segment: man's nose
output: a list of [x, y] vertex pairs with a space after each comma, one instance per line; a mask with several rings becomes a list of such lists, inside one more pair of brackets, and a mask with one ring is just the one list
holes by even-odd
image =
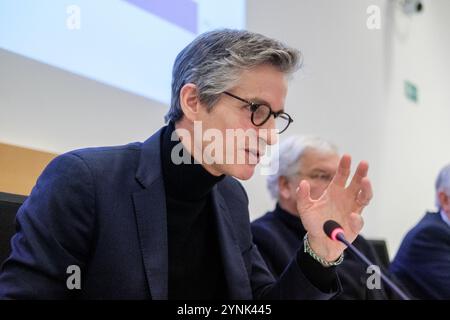
[[267, 142], [268, 145], [273, 145], [277, 143], [278, 141], [278, 135], [276, 126], [276, 122], [275, 118], [271, 115], [269, 120], [267, 122], [268, 133], [266, 142]]
[[263, 140], [266, 145], [273, 145], [278, 143], [278, 135], [277, 130], [273, 127], [275, 126], [267, 126], [269, 127], [259, 129], [258, 131], [258, 135], [259, 139]]

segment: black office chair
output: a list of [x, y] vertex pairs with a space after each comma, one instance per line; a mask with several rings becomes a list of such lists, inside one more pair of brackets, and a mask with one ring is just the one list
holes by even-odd
[[0, 192], [0, 266], [9, 255], [11, 250], [10, 245], [10, 241], [15, 232], [15, 220], [16, 214], [19, 208], [27, 197], [18, 195]]

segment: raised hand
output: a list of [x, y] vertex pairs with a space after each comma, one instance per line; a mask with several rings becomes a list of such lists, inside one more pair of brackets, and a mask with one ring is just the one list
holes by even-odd
[[347, 180], [350, 174], [351, 158], [349, 155], [343, 155], [340, 161], [336, 174], [328, 187], [319, 199], [315, 200], [311, 199], [310, 194], [310, 186], [308, 182], [304, 180], [300, 182], [297, 192], [297, 207], [303, 225], [308, 233], [308, 240], [313, 251], [327, 261], [335, 261], [345, 249], [345, 245], [335, 241], [330, 240], [323, 231], [323, 224], [328, 220], [335, 220], [343, 227], [346, 239], [352, 243], [363, 227], [363, 220], [361, 216], [362, 211], [368, 204], [372, 197], [372, 188], [369, 180], [367, 176], [368, 170], [368, 164], [364, 161], [360, 162], [350, 184], [346, 187]]

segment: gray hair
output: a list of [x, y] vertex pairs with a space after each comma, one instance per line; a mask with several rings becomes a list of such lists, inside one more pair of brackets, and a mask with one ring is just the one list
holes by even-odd
[[440, 208], [440, 203], [439, 198], [438, 196], [439, 192], [444, 192], [448, 195], [450, 196], [450, 164], [447, 165], [441, 169], [439, 173], [435, 183], [436, 193], [436, 198], [435, 202], [437, 207]]
[[321, 138], [313, 136], [303, 136], [293, 135], [280, 142], [279, 148], [279, 152], [274, 154], [271, 160], [270, 164], [272, 168], [279, 168], [276, 170], [272, 170], [275, 174], [267, 176], [267, 187], [271, 195], [274, 199], [278, 199], [279, 195], [278, 181], [281, 176], [289, 177], [297, 173], [299, 168], [299, 161], [307, 150], [312, 150], [327, 154], [338, 154], [338, 150], [336, 146], [330, 142]]
[[242, 71], [252, 67], [264, 64], [271, 64], [287, 75], [291, 74], [300, 68], [302, 55], [297, 49], [291, 48], [278, 41], [256, 33], [242, 30], [221, 29], [204, 33], [200, 35], [195, 39], [178, 54], [174, 63], [172, 75], [172, 88], [170, 109], [165, 116], [165, 122], [171, 121], [175, 122], [182, 118], [183, 114], [180, 104], [180, 91], [185, 84], [192, 83], [197, 86], [199, 100], [206, 105], [209, 111], [218, 100], [220, 94], [236, 85]]

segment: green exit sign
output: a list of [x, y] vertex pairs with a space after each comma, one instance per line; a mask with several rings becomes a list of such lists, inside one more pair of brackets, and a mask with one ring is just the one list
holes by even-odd
[[404, 81], [404, 91], [406, 98], [415, 103], [417, 103], [418, 99], [418, 90], [416, 85], [408, 81]]

